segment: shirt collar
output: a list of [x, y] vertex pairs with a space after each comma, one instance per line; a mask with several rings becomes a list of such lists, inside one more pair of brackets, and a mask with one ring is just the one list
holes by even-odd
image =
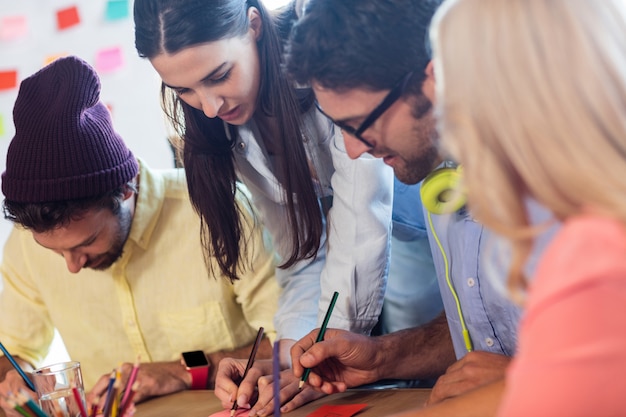
[[140, 170], [138, 189], [135, 211], [129, 238], [145, 250], [148, 247], [150, 239], [158, 220], [165, 198], [165, 182], [163, 176], [156, 171], [151, 170], [141, 158], [138, 159]]

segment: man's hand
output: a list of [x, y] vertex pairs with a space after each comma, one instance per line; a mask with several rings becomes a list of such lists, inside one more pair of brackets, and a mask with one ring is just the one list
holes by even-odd
[[378, 342], [379, 338], [365, 336], [338, 329], [327, 329], [323, 342], [315, 343], [319, 328], [311, 332], [295, 343], [291, 350], [292, 362], [294, 377], [299, 378], [303, 375], [305, 367], [311, 368], [307, 384], [327, 394], [344, 391], [348, 388], [377, 381], [380, 377], [379, 372], [381, 368], [380, 357], [381, 347]]
[[22, 391], [29, 394], [33, 399], [37, 400], [37, 395], [32, 391], [28, 387], [18, 372], [14, 370], [11, 370], [6, 373], [5, 378], [0, 384], [0, 406], [8, 417], [21, 417], [21, 414], [14, 410], [6, 401], [7, 394], [10, 392], [15, 393]]
[[[185, 369], [178, 360], [174, 362], [166, 362], [144, 363], [140, 364], [136, 379], [139, 386], [133, 400], [137, 403], [152, 397], [164, 395], [184, 390], [190, 385], [190, 377]], [[106, 392], [110, 378], [110, 374], [106, 374], [101, 377], [87, 395], [87, 401], [89, 409], [97, 399], [101, 410], [103, 408], [106, 397]], [[122, 387], [125, 387], [128, 379], [133, 367], [133, 363], [123, 363], [121, 366], [121, 375]]]
[[437, 403], [445, 399], [457, 396], [473, 389], [504, 378], [506, 369], [511, 359], [512, 358], [499, 354], [480, 351], [475, 351], [469, 353], [461, 359], [449, 366], [445, 374], [440, 377], [433, 388], [427, 404], [430, 405]]

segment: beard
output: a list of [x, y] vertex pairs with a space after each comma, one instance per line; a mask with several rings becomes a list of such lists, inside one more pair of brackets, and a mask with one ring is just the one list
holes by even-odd
[[92, 259], [89, 259], [83, 267], [101, 271], [107, 269], [123, 255], [123, 250], [131, 229], [132, 217], [130, 210], [122, 207], [117, 215], [118, 223], [118, 228], [113, 237], [110, 250]]
[[415, 121], [412, 131], [412, 135], [416, 140], [415, 153], [408, 153], [402, 159], [402, 163], [394, 168], [394, 174], [400, 181], [406, 184], [416, 184], [421, 181], [434, 170], [441, 160], [439, 149], [437, 145], [438, 137], [435, 119], [432, 110], [433, 106], [431, 101], [423, 93], [413, 98], [412, 115]]
[[398, 180], [409, 185], [416, 184], [423, 180], [428, 175], [429, 175], [438, 164], [440, 160], [439, 151], [435, 145], [425, 148], [420, 155], [413, 158], [405, 159], [407, 158], [402, 159], [403, 164], [398, 164], [398, 166], [394, 167], [394, 173]]

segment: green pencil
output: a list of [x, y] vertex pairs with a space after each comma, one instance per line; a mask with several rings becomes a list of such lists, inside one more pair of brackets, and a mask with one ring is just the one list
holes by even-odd
[[[316, 339], [316, 343], [323, 341], [324, 336], [330, 317], [339, 294], [335, 291], [332, 298], [321, 327]], [[299, 389], [301, 389], [306, 381], [310, 373], [311, 369], [306, 367], [300, 382], [299, 383]]]

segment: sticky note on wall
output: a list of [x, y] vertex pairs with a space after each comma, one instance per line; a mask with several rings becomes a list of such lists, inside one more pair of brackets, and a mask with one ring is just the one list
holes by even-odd
[[97, 72], [102, 73], [112, 72], [120, 69], [123, 65], [123, 56], [122, 51], [120, 47], [113, 47], [111, 48], [102, 49], [97, 52], [95, 63], [95, 68]]
[[13, 89], [17, 87], [17, 70], [9, 70], [7, 71], [0, 71], [0, 91]]
[[109, 21], [119, 20], [128, 17], [129, 13], [129, 6], [127, 0], [108, 0], [107, 2], [105, 14], [105, 19]]
[[4, 124], [5, 124], [3, 115], [1, 113], [0, 116], [0, 137], [4, 136], [6, 131], [5, 128]]
[[44, 66], [49, 64], [56, 60], [56, 59], [67, 56], [69, 54], [65, 53], [57, 53], [59, 54], [54, 54], [45, 56], [44, 61]]
[[12, 16], [2, 17], [0, 20], [0, 40], [6, 41], [15, 40], [25, 37], [28, 31], [28, 26], [26, 17], [20, 15], [18, 16]]
[[80, 18], [77, 6], [73, 6], [58, 10], [56, 14], [57, 20], [57, 28], [60, 30], [64, 30], [79, 24], [80, 22]]

